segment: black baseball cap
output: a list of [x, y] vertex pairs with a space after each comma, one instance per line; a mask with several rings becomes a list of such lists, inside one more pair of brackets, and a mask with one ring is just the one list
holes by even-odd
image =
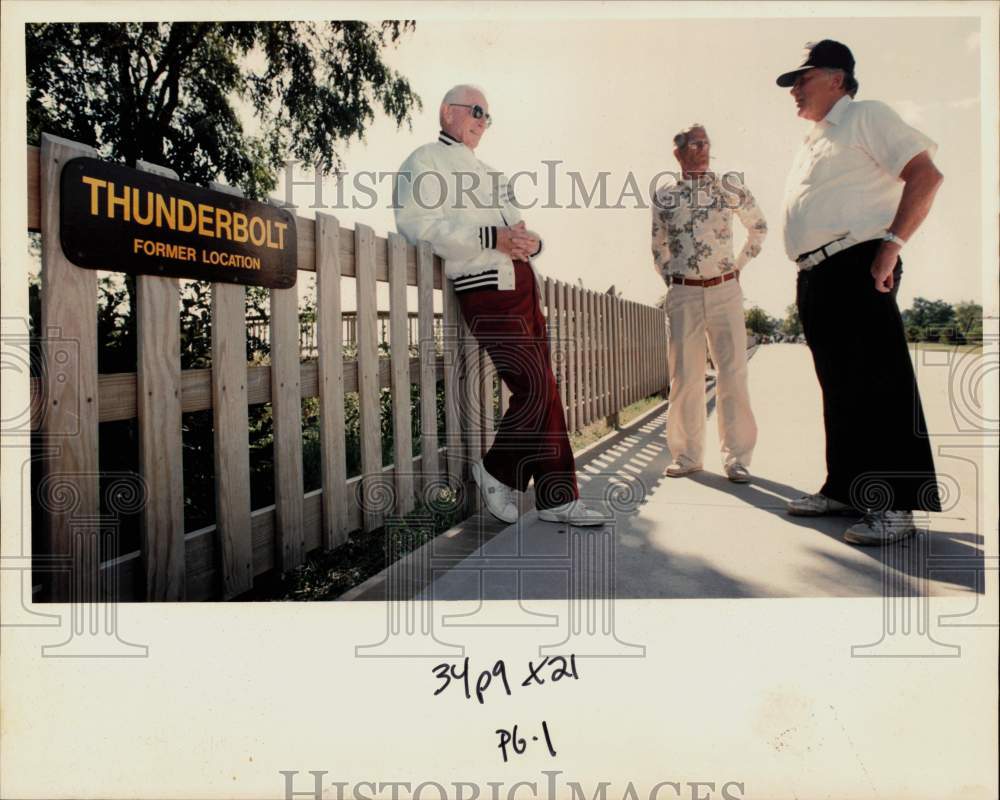
[[812, 68], [823, 68], [842, 69], [849, 75], [853, 76], [855, 61], [850, 49], [842, 43], [829, 39], [825, 39], [818, 42], [806, 44], [805, 59], [801, 66], [780, 75], [775, 82], [781, 87], [789, 87], [793, 86], [799, 75]]

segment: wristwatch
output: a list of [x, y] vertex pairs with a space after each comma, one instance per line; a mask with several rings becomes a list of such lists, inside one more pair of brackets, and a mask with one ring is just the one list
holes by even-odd
[[907, 241], [890, 231], [886, 231], [882, 237], [882, 241], [892, 242], [897, 244], [901, 249], [906, 243]]

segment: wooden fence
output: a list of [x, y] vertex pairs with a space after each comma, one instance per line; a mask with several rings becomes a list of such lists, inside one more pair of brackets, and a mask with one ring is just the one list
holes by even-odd
[[[495, 392], [503, 412], [509, 398], [489, 360], [462, 323], [456, 295], [442, 278], [443, 266], [426, 242], [415, 248], [394, 232], [381, 239], [370, 227], [342, 228], [335, 217], [318, 212], [315, 220], [297, 217], [298, 269], [317, 276], [317, 359], [300, 362], [297, 289], [270, 290], [270, 366], [246, 364], [245, 287], [233, 284], [211, 285], [211, 368], [180, 369], [178, 280], [137, 275], [137, 364], [135, 373], [97, 374], [97, 272], [72, 265], [59, 247], [59, 178], [62, 165], [76, 156], [97, 156], [91, 148], [45, 134], [41, 148], [28, 148], [28, 228], [42, 235], [42, 374], [31, 383], [34, 430], [40, 431], [45, 473], [38, 492], [44, 515], [46, 573], [36, 575], [47, 599], [196, 600], [233, 598], [251, 589], [256, 575], [297, 567], [314, 548], [336, 548], [353, 530], [379, 528], [387, 516], [408, 514], [421, 492], [470, 486], [469, 466], [492, 444]], [[554, 365], [571, 430], [617, 414], [624, 406], [665, 389], [667, 381], [665, 317], [660, 309], [545, 278], [543, 288]], [[115, 522], [100, 516], [98, 426], [103, 422], [134, 418], [138, 424], [140, 480], [125, 493], [141, 494], [141, 549], [103, 562], [98, 544]], [[183, 531], [182, 413], [212, 409], [214, 424], [216, 524], [198, 530]], [[249, 481], [248, 406], [271, 402], [274, 427], [274, 505], [251, 509]], [[322, 488], [308, 493], [303, 490], [301, 398], [319, 397]], [[359, 393], [362, 475], [346, 478], [344, 393]], [[439, 442], [435, 402], [420, 403], [421, 453], [412, 456], [410, 384], [418, 384], [421, 398], [436, 397], [437, 382], [444, 380], [445, 434]], [[343, 358], [342, 279], [356, 279], [357, 359]], [[393, 464], [382, 464], [379, 399], [384, 387], [392, 394]], [[379, 357], [376, 288], [376, 281], [388, 282], [390, 356]], [[418, 357], [409, 354], [407, 286], [417, 286]], [[443, 287], [442, 352], [435, 346], [434, 293]], [[470, 512], [478, 507], [477, 493], [467, 490]], [[159, 166], [140, 164], [140, 168], [171, 175]]]

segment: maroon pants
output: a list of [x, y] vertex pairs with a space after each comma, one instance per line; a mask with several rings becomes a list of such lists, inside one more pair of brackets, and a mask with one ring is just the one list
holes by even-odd
[[547, 332], [536, 282], [530, 264], [515, 260], [515, 290], [499, 291], [491, 288], [458, 293], [463, 317], [480, 345], [486, 349], [502, 380], [511, 392], [510, 404], [500, 423], [493, 445], [484, 458], [484, 466], [491, 475], [511, 487], [523, 492], [534, 479], [537, 509], [551, 508], [579, 498], [574, 459], [568, 437], [562, 404], [551, 365]]

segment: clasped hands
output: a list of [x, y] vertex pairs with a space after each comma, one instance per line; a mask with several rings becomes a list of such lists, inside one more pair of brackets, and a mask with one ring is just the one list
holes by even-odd
[[536, 233], [526, 229], [523, 221], [511, 226], [497, 228], [497, 242], [496, 249], [508, 255], [514, 260], [521, 260], [526, 261], [539, 250], [540, 238]]

